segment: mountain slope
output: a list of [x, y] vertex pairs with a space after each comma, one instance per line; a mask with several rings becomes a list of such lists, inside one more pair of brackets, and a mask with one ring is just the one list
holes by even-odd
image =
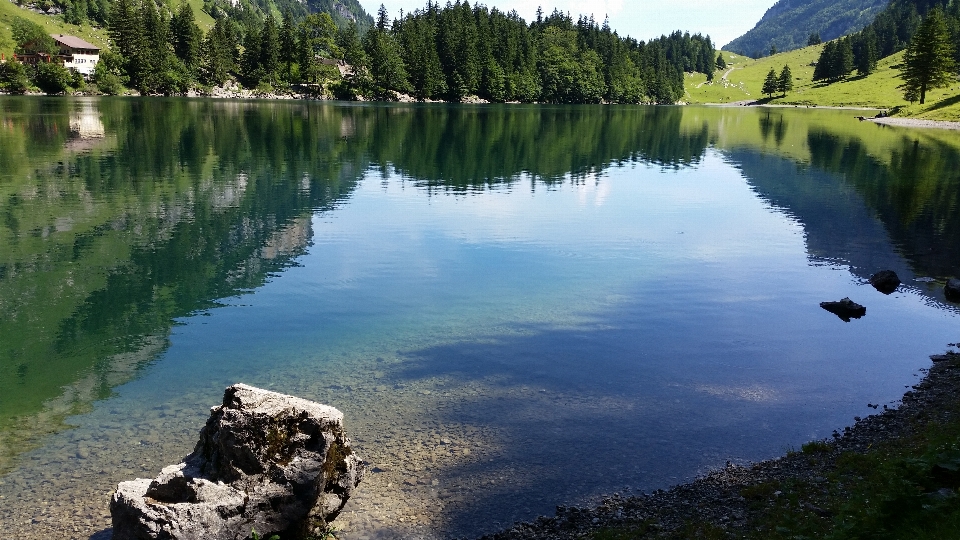
[[722, 47], [722, 49], [755, 58], [769, 54], [772, 45], [779, 51], [787, 51], [806, 46], [809, 36], [814, 33], [819, 33], [824, 42], [858, 31], [873, 21], [874, 17], [886, 6], [888, 0], [779, 0], [764, 15], [753, 29]]

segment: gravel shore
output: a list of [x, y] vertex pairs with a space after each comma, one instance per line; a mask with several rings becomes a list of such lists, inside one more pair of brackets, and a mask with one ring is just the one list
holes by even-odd
[[[496, 534], [484, 536], [481, 540], [551, 540], [589, 538], [593, 532], [609, 527], [642, 528], [647, 532], [637, 538], [653, 538], [670, 535], [691, 523], [708, 524], [733, 535], [743, 531], [765, 510], [741, 496], [745, 488], [758, 490], [781, 481], [803, 481], [815, 486], [821, 485], [841, 454], [850, 451], [862, 453], [878, 442], [908, 436], [930, 421], [941, 422], [952, 419], [960, 389], [960, 353], [932, 357], [937, 361], [922, 380], [904, 395], [899, 406], [857, 421], [841, 433], [835, 431], [833, 440], [826, 441], [816, 460], [801, 452], [792, 452], [785, 456], [746, 467], [730, 464], [690, 483], [644, 495], [627, 497], [615, 494], [593, 509], [558, 507], [555, 517], [542, 517], [532, 523], [522, 523]], [[802, 507], [827, 518], [828, 514], [818, 496], [823, 490], [811, 490], [810, 498], [801, 502]]]
[[869, 118], [868, 120], [878, 124], [902, 127], [919, 128], [943, 129], [952, 130], [960, 130], [960, 122], [950, 121], [940, 121], [911, 118], [889, 117], [883, 117], [879, 118]]

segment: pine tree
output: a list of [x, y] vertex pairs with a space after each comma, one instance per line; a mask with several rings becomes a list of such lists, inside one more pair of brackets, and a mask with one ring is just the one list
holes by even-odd
[[835, 54], [836, 42], [830, 41], [825, 44], [818, 58], [814, 71], [812, 79], [815, 81], [825, 80], [831, 78], [834, 71], [833, 64], [836, 55]]
[[183, 1], [170, 21], [170, 29], [172, 36], [174, 53], [183, 63], [191, 75], [191, 78], [196, 78], [199, 69], [201, 49], [203, 34], [196, 22], [193, 10], [189, 4]]
[[793, 89], [792, 73], [788, 65], [785, 64], [777, 80], [777, 91], [781, 92], [785, 98], [787, 92]]
[[954, 71], [955, 67], [953, 56], [954, 50], [942, 11], [934, 7], [923, 21], [907, 48], [904, 58], [901, 77], [905, 82], [899, 87], [904, 90], [905, 96], [918, 97], [920, 104], [924, 104], [926, 91], [945, 86], [955, 79]]
[[291, 72], [292, 64], [296, 61], [297, 53], [297, 38], [292, 16], [289, 11], [285, 11], [283, 17], [279, 32], [279, 59], [284, 67], [284, 75], [289, 80], [291, 76]]
[[369, 59], [369, 68], [373, 94], [379, 98], [391, 98], [393, 91], [404, 92], [412, 91], [400, 52], [400, 48], [389, 28], [389, 20], [385, 6], [381, 5], [378, 14], [377, 24], [373, 29], [369, 30], [364, 38], [364, 49]]
[[716, 66], [718, 70], [725, 70], [727, 67], [726, 61], [724, 60], [722, 52], [718, 54], [716, 61]]
[[772, 97], [773, 94], [778, 91], [778, 79], [774, 69], [771, 68], [766, 77], [762, 87], [762, 93], [768, 95], [768, 97]]
[[263, 71], [263, 78], [272, 85], [276, 85], [279, 80], [279, 73], [280, 61], [279, 57], [280, 51], [280, 47], [279, 32], [275, 21], [272, 15], [266, 15], [260, 35], [259, 45], [260, 63], [260, 67]]

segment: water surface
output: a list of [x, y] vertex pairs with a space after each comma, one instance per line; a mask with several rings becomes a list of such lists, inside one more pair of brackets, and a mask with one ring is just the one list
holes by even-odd
[[[227, 385], [240, 381], [332, 404], [345, 412], [348, 430], [371, 471], [338, 523], [344, 539], [473, 536], [610, 493], [665, 488], [727, 462], [765, 459], [841, 428], [876, 404], [893, 404], [934, 354], [960, 339], [957, 308], [939, 293], [960, 262], [960, 141], [954, 133], [911, 131], [857, 122], [845, 111], [676, 107], [411, 106], [185, 100], [1, 98], [0, 105], [0, 414], [0, 520], [13, 535], [41, 538], [60, 530], [85, 539], [109, 526], [106, 503], [118, 480], [150, 476], [190, 451], [205, 416]], [[867, 317], [845, 323], [818, 305], [845, 296], [867, 306]], [[886, 297], [865, 283], [870, 273], [896, 269], [905, 286]]]

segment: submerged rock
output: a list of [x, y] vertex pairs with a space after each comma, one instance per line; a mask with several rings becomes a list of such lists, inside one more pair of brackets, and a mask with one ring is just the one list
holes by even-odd
[[874, 274], [869, 278], [869, 282], [875, 289], [884, 294], [888, 295], [892, 293], [898, 288], [901, 283], [901, 281], [896, 273], [891, 270], [884, 270]]
[[858, 319], [864, 316], [867, 308], [854, 302], [848, 298], [841, 299], [843, 300], [832, 302], [821, 302], [820, 306], [824, 309], [836, 315], [846, 322], [850, 322], [850, 319]]
[[226, 388], [222, 405], [213, 408], [195, 449], [182, 463], [164, 468], [157, 478], [120, 482], [111, 502], [114, 540], [200, 540], [234, 540], [248, 538], [254, 528], [264, 539], [276, 533], [299, 539], [321, 530], [339, 514], [363, 475], [363, 462], [352, 451], [349, 439], [344, 436], [341, 412], [333, 407], [241, 384]]
[[944, 288], [944, 292], [946, 299], [952, 302], [960, 302], [960, 279], [949, 279]]

